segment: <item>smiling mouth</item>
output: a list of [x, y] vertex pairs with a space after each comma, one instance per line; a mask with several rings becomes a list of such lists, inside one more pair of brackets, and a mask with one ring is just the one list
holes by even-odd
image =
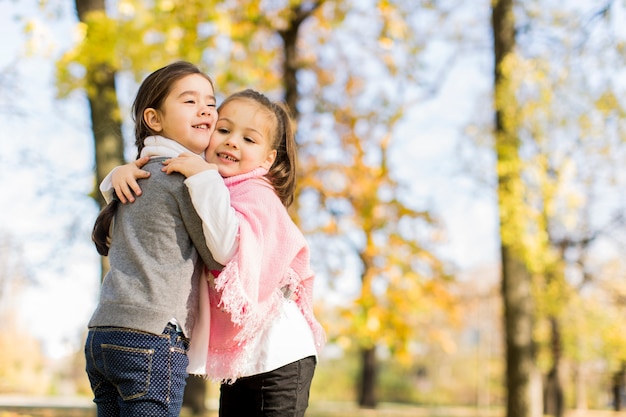
[[222, 159], [226, 159], [226, 160], [234, 162], [238, 162], [239, 161], [235, 158], [229, 155], [221, 153], [218, 153], [217, 156]]
[[191, 127], [194, 127], [192, 128], [204, 130], [207, 130], [211, 127], [207, 124], [201, 124], [197, 125]]

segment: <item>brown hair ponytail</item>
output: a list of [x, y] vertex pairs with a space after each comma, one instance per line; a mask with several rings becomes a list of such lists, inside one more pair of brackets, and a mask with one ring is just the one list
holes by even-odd
[[110, 233], [111, 225], [119, 204], [119, 199], [116, 197], [102, 209], [95, 222], [92, 233], [92, 240], [94, 243], [99, 254], [107, 257], [110, 245]]

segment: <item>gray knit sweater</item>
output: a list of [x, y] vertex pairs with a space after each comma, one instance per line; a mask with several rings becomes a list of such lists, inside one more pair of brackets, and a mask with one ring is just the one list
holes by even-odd
[[169, 321], [174, 317], [188, 337], [197, 311], [197, 284], [204, 261], [210, 269], [221, 269], [220, 265], [214, 261], [206, 245], [201, 221], [192, 204], [182, 175], [175, 173], [169, 175], [161, 171], [163, 158], [154, 158], [142, 168], [152, 173], [149, 179], [140, 180], [142, 195], [131, 204], [119, 204], [112, 230], [112, 241], [109, 253], [110, 271], [104, 279], [101, 288], [99, 303], [87, 326], [110, 326], [130, 328], [160, 335]]

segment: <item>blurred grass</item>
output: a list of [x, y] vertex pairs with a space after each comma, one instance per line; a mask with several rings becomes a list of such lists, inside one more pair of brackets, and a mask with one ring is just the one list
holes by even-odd
[[[473, 407], [429, 407], [392, 403], [380, 403], [376, 409], [361, 409], [353, 401], [317, 401], [312, 403], [307, 411], [306, 417], [453, 417], [503, 417], [505, 414], [503, 409], [495, 407], [487, 409], [477, 409]], [[39, 405], [29, 407], [24, 405], [15, 404], [0, 406], [0, 417], [96, 417], [95, 408], [90, 406], [48, 406]], [[570, 410], [565, 413], [565, 417], [626, 417], [626, 412], [617, 412], [606, 410]], [[200, 417], [217, 417], [217, 410], [212, 409]], [[190, 410], [184, 409], [179, 417], [198, 417], [191, 414]]]
[[[310, 405], [306, 417], [423, 417], [500, 417], [503, 413], [484, 410], [480, 411], [465, 409], [446, 410], [442, 409], [430, 409], [404, 405], [392, 404], [382, 404], [376, 409], [361, 409], [351, 402], [323, 402]], [[25, 407], [13, 406], [9, 407], [0, 407], [0, 417], [96, 417], [95, 408], [81, 408], [59, 407], [55, 408]], [[201, 417], [217, 417], [217, 410], [211, 410]], [[193, 417], [189, 410], [183, 410], [180, 417]]]
[[[447, 417], [502, 417], [505, 413], [500, 409], [488, 409], [479, 410], [469, 407], [420, 407], [398, 404], [386, 403], [380, 404], [377, 409], [360, 409], [352, 402], [323, 402], [310, 405], [306, 417]], [[54, 408], [3, 406], [0, 410], [0, 417], [96, 417], [95, 408], [75, 407], [58, 407]], [[565, 417], [626, 417], [626, 412], [621, 412], [589, 410], [567, 411]], [[217, 410], [211, 410], [201, 417], [217, 417]], [[187, 410], [183, 410], [180, 417], [192, 417], [191, 413]]]

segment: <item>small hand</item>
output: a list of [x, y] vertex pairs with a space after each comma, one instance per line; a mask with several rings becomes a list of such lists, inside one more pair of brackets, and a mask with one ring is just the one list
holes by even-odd
[[212, 169], [217, 170], [217, 165], [206, 162], [204, 159], [197, 155], [189, 153], [181, 153], [178, 157], [169, 159], [163, 161], [164, 166], [161, 170], [169, 175], [173, 172], [178, 172], [182, 174], [187, 178], [203, 171]]
[[140, 196], [142, 192], [137, 182], [138, 179], [148, 178], [150, 173], [141, 169], [150, 159], [147, 155], [134, 161], [116, 168], [111, 175], [111, 181], [116, 194], [121, 203], [134, 202], [135, 200], [135, 195]]

